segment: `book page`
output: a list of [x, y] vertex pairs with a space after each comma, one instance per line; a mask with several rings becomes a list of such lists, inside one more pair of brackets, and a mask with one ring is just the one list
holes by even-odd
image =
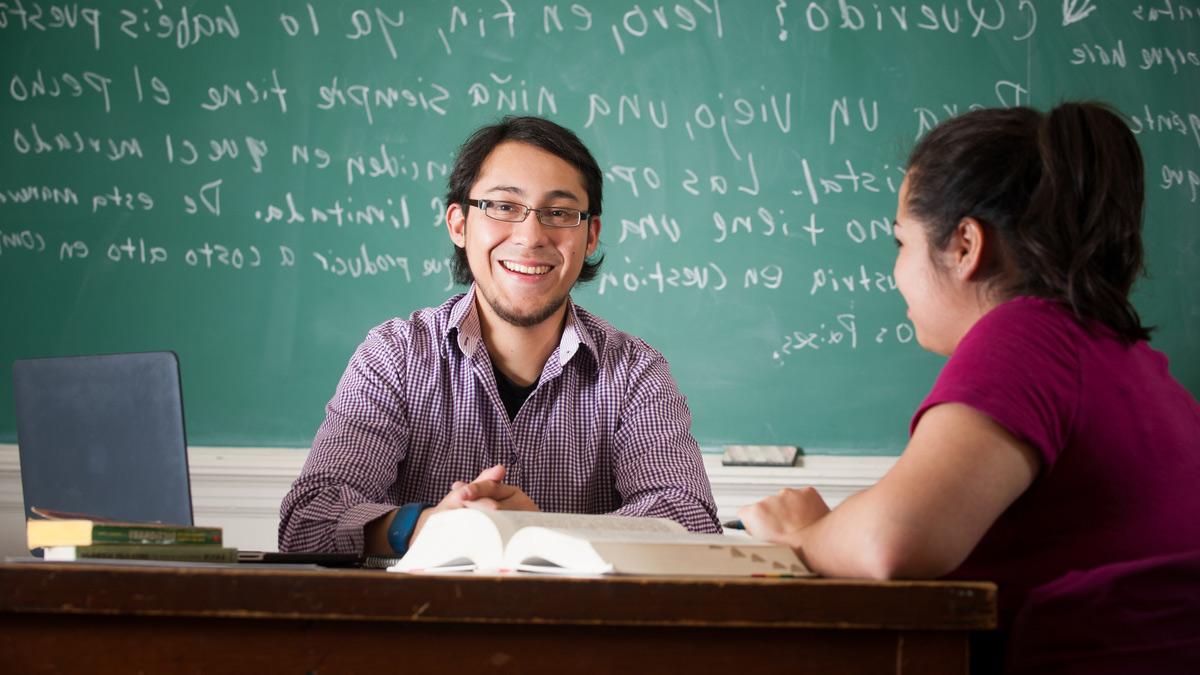
[[614, 516], [514, 511], [488, 511], [464, 508], [438, 513], [429, 518], [404, 558], [387, 569], [394, 571], [418, 571], [433, 572], [453, 569], [460, 571], [473, 569], [486, 571], [502, 567], [503, 550], [519, 531], [532, 529], [570, 532], [584, 538], [594, 534], [607, 533], [624, 536], [637, 534], [657, 537], [672, 536], [687, 532], [683, 526], [667, 519]]
[[388, 567], [388, 571], [438, 571], [452, 569], [459, 571], [468, 571], [474, 569], [493, 569], [499, 566], [505, 544], [515, 531], [506, 519], [496, 516], [501, 512], [489, 512], [467, 509], [454, 509], [433, 514], [426, 522], [406, 553], [397, 563]]
[[503, 522], [510, 535], [504, 538], [506, 544], [512, 533], [524, 528], [533, 527], [591, 533], [602, 532], [644, 533], [659, 537], [672, 533], [687, 533], [686, 528], [672, 520], [661, 518], [650, 518], [602, 515], [514, 511], [486, 512], [494, 522]]
[[597, 556], [609, 564], [613, 574], [669, 575], [674, 576], [769, 576], [783, 577], [807, 576], [812, 574], [799, 560], [789, 547], [758, 541], [749, 542], [740, 538], [730, 543], [694, 545], [668, 541], [660, 544], [594, 541], [590, 543]]
[[626, 543], [635, 544], [675, 544], [685, 546], [713, 545], [722, 546], [737, 544], [747, 547], [762, 546], [774, 547], [778, 545], [759, 540], [743, 537], [731, 537], [727, 535], [669, 531], [637, 530], [612, 530], [565, 528], [541, 528], [552, 529], [561, 534], [592, 542]]
[[504, 564], [510, 569], [559, 574], [636, 574], [686, 576], [803, 576], [809, 573], [789, 547], [760, 540], [711, 534], [598, 531], [586, 531], [527, 527], [517, 533], [506, 548]]

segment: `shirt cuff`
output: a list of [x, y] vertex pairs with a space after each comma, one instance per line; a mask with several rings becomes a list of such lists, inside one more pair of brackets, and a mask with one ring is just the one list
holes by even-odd
[[365, 546], [364, 527], [372, 521], [397, 508], [398, 505], [386, 504], [362, 503], [347, 509], [338, 520], [334, 532], [335, 545], [337, 552], [352, 553], [363, 553]]

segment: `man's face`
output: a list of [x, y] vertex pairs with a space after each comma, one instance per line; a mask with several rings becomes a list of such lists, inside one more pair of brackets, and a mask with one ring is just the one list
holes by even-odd
[[[535, 326], [557, 315], [579, 275], [585, 259], [597, 246], [600, 227], [599, 217], [593, 217], [572, 228], [555, 228], [542, 225], [535, 213], [529, 212], [523, 222], [505, 222], [488, 217], [481, 208], [470, 207], [465, 214], [460, 204], [452, 204], [447, 211], [447, 225], [451, 238], [456, 245], [465, 249], [469, 266], [476, 281], [484, 311], [515, 326]], [[468, 198], [511, 202], [533, 208], [560, 207], [586, 211], [590, 208], [582, 174], [568, 162], [533, 145], [510, 141], [499, 144], [484, 161]]]

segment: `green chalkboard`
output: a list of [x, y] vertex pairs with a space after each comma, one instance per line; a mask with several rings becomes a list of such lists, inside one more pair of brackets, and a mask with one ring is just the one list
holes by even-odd
[[903, 447], [908, 416], [933, 381], [941, 360], [919, 350], [890, 276], [894, 251], [889, 227], [907, 149], [931, 124], [972, 106], [1030, 104], [1045, 108], [1065, 98], [1104, 98], [1129, 115], [1146, 153], [1149, 202], [1146, 227], [1150, 276], [1135, 297], [1179, 379], [1200, 392], [1200, 210], [1200, 2], [1033, 2], [1029, 0], [821, 1], [460, 0], [456, 2], [222, 2], [162, 0], [0, 2], [0, 390], [0, 441], [15, 439], [9, 366], [17, 357], [172, 349], [181, 357], [189, 433], [193, 445], [307, 446], [349, 355], [370, 327], [455, 294], [445, 264], [452, 250], [442, 224], [445, 177], [457, 145], [475, 128], [510, 113], [544, 114], [579, 132], [606, 171], [602, 278], [575, 290], [576, 301], [664, 351], [691, 406], [700, 443], [794, 443], [818, 452], [895, 454]]

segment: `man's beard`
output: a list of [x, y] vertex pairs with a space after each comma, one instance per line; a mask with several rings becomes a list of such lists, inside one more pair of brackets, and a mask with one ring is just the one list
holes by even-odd
[[521, 315], [512, 311], [501, 303], [496, 301], [490, 294], [479, 287], [489, 305], [498, 317], [513, 326], [524, 328], [534, 327], [549, 318], [563, 306], [569, 295], [569, 291], [558, 298], [549, 302], [543, 307], [530, 314]]

